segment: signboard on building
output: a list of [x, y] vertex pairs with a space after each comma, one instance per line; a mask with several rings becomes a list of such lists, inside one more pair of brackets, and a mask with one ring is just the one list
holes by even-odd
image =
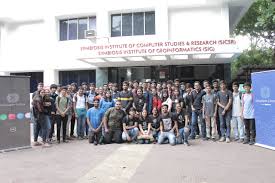
[[0, 85], [2, 86], [0, 92], [0, 150], [8, 150], [18, 148], [23, 148], [30, 147], [30, 98], [29, 94], [30, 86], [30, 77], [14, 76], [0, 76]]
[[239, 48], [238, 48], [236, 40], [229, 38], [230, 39], [207, 40], [200, 40], [178, 41], [170, 41], [148, 42], [125, 43], [117, 44], [108, 44], [102, 45], [98, 44], [83, 46], [79, 47], [83, 58], [93, 58], [116, 57], [139, 56], [144, 56], [144, 55], [148, 56], [159, 55], [172, 55], [193, 54], [216, 53], [236, 53], [240, 52]]
[[254, 90], [254, 101], [255, 109], [256, 129], [256, 144], [260, 146], [261, 146], [275, 150], [275, 83], [270, 81], [275, 78], [275, 70], [271, 71], [266, 71], [262, 72], [252, 73], [252, 83]]

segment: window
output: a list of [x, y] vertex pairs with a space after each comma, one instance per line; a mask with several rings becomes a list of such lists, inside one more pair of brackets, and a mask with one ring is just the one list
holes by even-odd
[[85, 31], [89, 29], [89, 30], [94, 29], [92, 30], [96, 30], [96, 17], [81, 17], [83, 18], [78, 18], [62, 20], [59, 21], [59, 26], [60, 30], [59, 35], [59, 40], [62, 41], [70, 40], [85, 39]]
[[60, 41], [62, 41], [67, 40], [68, 34], [67, 30], [68, 32], [68, 21], [67, 20], [63, 20], [61, 21], [60, 22]]
[[155, 12], [145, 12], [145, 34], [147, 35], [151, 35], [155, 34]]
[[72, 19], [68, 21], [69, 27], [69, 40], [73, 40], [77, 39], [77, 19]]
[[149, 12], [138, 12], [134, 13], [116, 14], [111, 15], [111, 37], [127, 36], [140, 35], [151, 35], [155, 34], [155, 13], [156, 12], [153, 11]]
[[144, 13], [134, 13], [134, 34], [132, 35], [144, 35]]
[[121, 15], [112, 15], [112, 25], [111, 36], [114, 37], [121, 36]]
[[78, 39], [85, 39], [85, 31], [87, 30], [88, 18], [81, 18], [83, 19], [78, 19]]
[[132, 14], [122, 14], [122, 36], [131, 36], [132, 34]]

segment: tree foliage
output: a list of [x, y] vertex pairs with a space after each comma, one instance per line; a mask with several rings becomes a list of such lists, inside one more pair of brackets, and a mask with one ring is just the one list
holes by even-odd
[[237, 35], [247, 36], [250, 40], [250, 47], [241, 54], [231, 65], [232, 75], [234, 77], [241, 67], [244, 67], [248, 65], [259, 65], [264, 66], [275, 65], [275, 4], [270, 0], [256, 0], [251, 6], [247, 12], [238, 24], [234, 30], [234, 34]]

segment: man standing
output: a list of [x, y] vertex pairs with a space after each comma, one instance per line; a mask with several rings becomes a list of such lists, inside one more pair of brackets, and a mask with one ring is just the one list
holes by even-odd
[[[217, 105], [217, 100], [216, 95], [212, 93], [210, 85], [209, 85], [205, 87], [206, 92], [206, 96], [205, 94], [202, 99], [203, 107], [203, 118], [205, 119], [206, 125], [206, 132], [207, 140], [211, 138], [214, 142], [216, 139], [216, 123]], [[212, 129], [212, 131], [210, 130]], [[211, 131], [211, 134], [210, 132]]]
[[94, 143], [94, 145], [101, 144], [102, 144], [102, 120], [104, 115], [104, 111], [103, 110], [99, 108], [99, 99], [95, 98], [94, 101], [94, 107], [90, 108], [87, 113], [87, 121], [89, 128], [89, 133], [88, 137], [89, 139], [89, 143]]
[[34, 96], [39, 95], [40, 91], [43, 89], [44, 85], [42, 82], [39, 82], [37, 87], [37, 91], [36, 91], [32, 94], [32, 98], [34, 98]]
[[94, 99], [96, 95], [95, 88], [95, 84], [94, 83], [90, 83], [90, 89], [91, 90], [87, 91], [87, 97], [88, 107], [89, 109], [93, 107], [94, 105]]
[[247, 82], [244, 85], [245, 93], [242, 97], [242, 108], [243, 106], [242, 113], [242, 117], [244, 121], [245, 127], [246, 137], [244, 143], [245, 144], [253, 145], [255, 142], [256, 133], [255, 124], [254, 103], [253, 105], [253, 95], [251, 92], [251, 84]]
[[113, 107], [107, 110], [104, 116], [103, 122], [104, 120], [105, 138], [105, 143], [108, 144], [112, 143], [112, 139], [114, 139], [114, 142], [117, 143], [121, 143], [122, 141], [122, 121], [126, 114], [125, 114], [124, 110], [120, 109], [122, 108], [121, 104], [122, 105], [120, 100], [117, 100], [115, 104], [115, 107]]
[[56, 107], [55, 102], [58, 95], [56, 94], [57, 86], [56, 84], [52, 84], [51, 86], [50, 84], [50, 97], [51, 97], [53, 102], [55, 103], [52, 104], [53, 108], [52, 106], [51, 119], [51, 128], [49, 136], [50, 141], [52, 141], [52, 137], [54, 133], [54, 129], [56, 121]]
[[[213, 80], [212, 82], [213, 88], [212, 92], [217, 96], [217, 94], [219, 90], [219, 81], [217, 80]], [[221, 136], [220, 125], [219, 116], [220, 115], [216, 114], [216, 120], [217, 132], [219, 136], [220, 139]]]
[[123, 91], [120, 92], [118, 98], [116, 99], [121, 101], [122, 108], [125, 112], [129, 111], [130, 107], [132, 107], [133, 97], [132, 93], [129, 91], [128, 90], [128, 86], [129, 86], [128, 82], [124, 81], [123, 84]]
[[79, 139], [83, 139], [84, 137], [85, 126], [86, 120], [87, 108], [88, 108], [86, 100], [86, 96], [84, 95], [84, 91], [82, 87], [80, 89], [79, 87], [78, 93], [76, 93], [73, 99], [74, 105], [75, 116], [77, 120], [77, 134]]
[[231, 127], [230, 123], [232, 115], [231, 104], [232, 106], [232, 92], [228, 90], [227, 90], [225, 81], [221, 81], [220, 84], [220, 90], [217, 94], [217, 98], [218, 102], [217, 101], [218, 107], [218, 112], [219, 116], [220, 124], [221, 135], [220, 142], [224, 142], [226, 140], [227, 143], [230, 143], [230, 135]]
[[176, 136], [174, 132], [176, 131], [178, 137], [179, 135], [178, 130], [176, 122], [172, 120], [172, 116], [168, 111], [168, 105], [166, 104], [165, 103], [162, 107], [162, 114], [160, 120], [160, 134], [158, 138], [158, 144], [163, 144], [167, 138], [169, 142], [172, 146], [176, 145]]
[[243, 93], [239, 92], [239, 86], [235, 81], [232, 85], [233, 91], [233, 96], [232, 113], [232, 125], [234, 130], [235, 140], [236, 141], [243, 142], [244, 140], [244, 124], [242, 118], [241, 120], [242, 111], [242, 107], [241, 100], [242, 94]]
[[197, 134], [198, 130], [197, 128], [198, 118], [199, 118], [201, 125], [200, 133], [201, 133], [203, 140], [206, 140], [206, 133], [205, 120], [203, 120], [202, 115], [202, 98], [205, 94], [205, 91], [202, 90], [199, 81], [196, 81], [194, 84], [194, 88], [195, 88], [191, 93], [191, 102], [192, 114], [192, 118], [191, 131], [190, 138], [193, 139], [196, 137], [194, 136], [199, 134]]
[[60, 96], [57, 97], [55, 103], [57, 111], [56, 119], [57, 121], [57, 140], [59, 144], [60, 142], [60, 136], [61, 124], [62, 126], [62, 133], [63, 141], [64, 143], [68, 142], [66, 139], [66, 129], [68, 117], [68, 112], [70, 108], [69, 98], [67, 98], [67, 88], [65, 87], [61, 87], [61, 89]]

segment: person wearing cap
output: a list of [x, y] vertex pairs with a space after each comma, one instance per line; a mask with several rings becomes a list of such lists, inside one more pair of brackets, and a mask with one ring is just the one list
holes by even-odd
[[253, 145], [255, 142], [256, 133], [255, 122], [255, 115], [253, 99], [254, 97], [252, 93], [251, 92], [251, 85], [249, 82], [245, 82], [244, 85], [245, 92], [242, 97], [242, 114], [241, 116], [244, 122], [245, 126], [246, 137], [244, 143], [245, 144]]
[[139, 131], [137, 127], [138, 127], [138, 120], [135, 115], [136, 111], [132, 106], [129, 110], [129, 114], [124, 117], [122, 121], [123, 125], [123, 128], [122, 139], [124, 141], [137, 143], [136, 142], [138, 134]]
[[[158, 144], [163, 144], [168, 138], [169, 144], [173, 146], [176, 145], [176, 136], [180, 136], [179, 135], [179, 134], [177, 126], [177, 122], [172, 119], [172, 115], [168, 112], [168, 106], [169, 105], [165, 104], [163, 105], [162, 106], [162, 113], [160, 119], [160, 134], [158, 138]], [[176, 132], [176, 135], [175, 134]]]
[[88, 138], [89, 143], [94, 143], [94, 145], [101, 144], [103, 143], [102, 132], [102, 120], [104, 116], [104, 111], [100, 108], [99, 107], [99, 100], [98, 98], [94, 98], [94, 107], [90, 108], [87, 112], [87, 116], [86, 114], [87, 119], [87, 123], [89, 127], [89, 131]]

